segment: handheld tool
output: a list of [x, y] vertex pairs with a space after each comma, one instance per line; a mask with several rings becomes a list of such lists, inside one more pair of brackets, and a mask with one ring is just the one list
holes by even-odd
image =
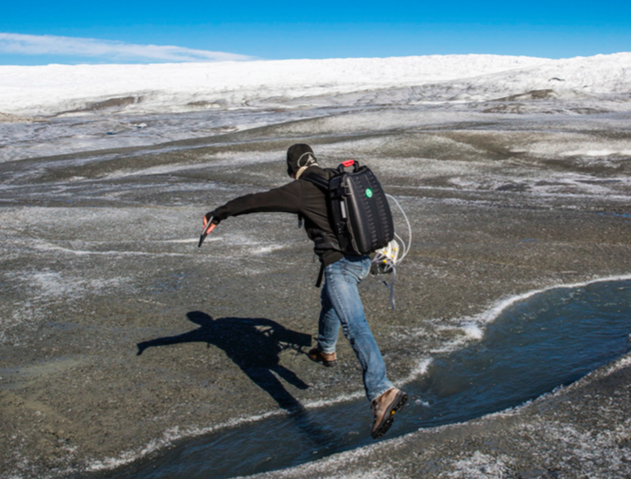
[[204, 228], [201, 235], [200, 234], [200, 239], [197, 247], [201, 247], [206, 237], [216, 226], [216, 224], [212, 223], [213, 216], [208, 221], [204, 216]]

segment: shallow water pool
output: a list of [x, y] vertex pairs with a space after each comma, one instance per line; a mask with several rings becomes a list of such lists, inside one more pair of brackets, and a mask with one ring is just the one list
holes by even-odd
[[[409, 403], [399, 414], [385, 440], [423, 428], [464, 421], [516, 406], [578, 379], [630, 350], [631, 316], [631, 279], [594, 282], [586, 285], [550, 289], [511, 303], [485, 329], [482, 339], [463, 349], [434, 358], [423, 376], [404, 387], [410, 397]], [[278, 415], [186, 441], [156, 457], [143, 460], [119, 470], [108, 472], [107, 478], [221, 478], [246, 475], [294, 466], [336, 453], [375, 443], [370, 437], [369, 425], [372, 420], [364, 398], [314, 409], [300, 409], [292, 414]]]

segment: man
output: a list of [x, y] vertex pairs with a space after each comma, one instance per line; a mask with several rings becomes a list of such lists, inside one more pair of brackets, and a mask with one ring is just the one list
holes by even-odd
[[372, 437], [376, 439], [384, 435], [391, 426], [395, 413], [407, 402], [407, 394], [394, 387], [387, 377], [384, 361], [366, 320], [357, 285], [368, 275], [370, 268], [370, 257], [344, 255], [340, 250], [327, 213], [326, 194], [313, 183], [301, 177], [307, 173], [319, 175], [327, 179], [334, 175], [332, 171], [320, 168], [311, 147], [305, 144], [295, 144], [287, 150], [287, 173], [295, 180], [282, 187], [260, 193], [246, 195], [235, 199], [205, 215], [204, 226], [211, 220], [210, 232], [219, 223], [229, 217], [258, 212], [285, 212], [297, 214], [304, 220], [307, 235], [314, 243], [314, 250], [321, 262], [325, 281], [321, 294], [321, 308], [318, 331], [318, 345], [308, 353], [309, 358], [328, 367], [335, 365], [337, 336], [341, 324], [345, 336], [350, 343], [362, 367], [364, 387], [373, 412]]

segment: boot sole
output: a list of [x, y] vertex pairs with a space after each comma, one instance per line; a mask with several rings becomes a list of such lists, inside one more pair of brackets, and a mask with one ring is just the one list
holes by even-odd
[[392, 425], [394, 420], [395, 413], [399, 411], [406, 403], [408, 398], [407, 394], [401, 391], [390, 405], [389, 410], [385, 413], [381, 423], [371, 434], [373, 439], [377, 439], [385, 435]]

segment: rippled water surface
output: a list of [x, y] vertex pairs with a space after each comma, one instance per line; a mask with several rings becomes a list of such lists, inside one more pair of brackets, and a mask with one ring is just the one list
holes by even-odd
[[[520, 405], [560, 386], [569, 384], [628, 351], [631, 328], [631, 280], [597, 282], [581, 286], [550, 289], [512, 303], [485, 330], [483, 338], [458, 351], [434, 358], [425, 375], [404, 387], [411, 400], [398, 417], [386, 438], [392, 438], [418, 429], [464, 421]], [[314, 409], [303, 409], [292, 415], [276, 416], [187, 441], [161, 455], [107, 475], [118, 478], [217, 478], [244, 475], [294, 466], [332, 454], [373, 443], [369, 433], [370, 415], [365, 399]]]

